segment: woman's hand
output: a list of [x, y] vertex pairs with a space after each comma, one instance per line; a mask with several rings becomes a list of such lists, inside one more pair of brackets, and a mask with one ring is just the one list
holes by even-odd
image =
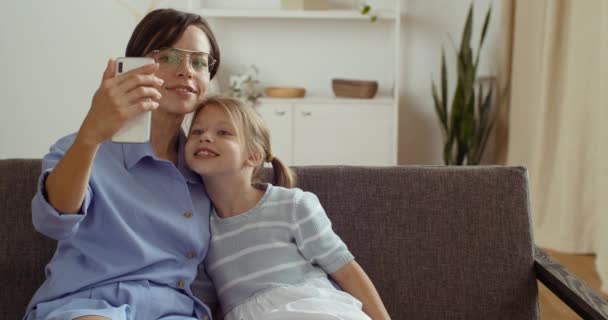
[[91, 107], [81, 126], [78, 134], [80, 142], [93, 146], [98, 145], [112, 137], [115, 133], [121, 129], [128, 120], [146, 111], [153, 110], [158, 107], [161, 94], [158, 89], [163, 84], [163, 80], [155, 76], [159, 64], [146, 65], [115, 77], [115, 61], [110, 59], [104, 72], [101, 84], [94, 95]]

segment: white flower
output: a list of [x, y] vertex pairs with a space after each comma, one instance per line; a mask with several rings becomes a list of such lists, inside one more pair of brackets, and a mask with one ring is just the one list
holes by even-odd
[[255, 102], [258, 98], [262, 96], [260, 89], [257, 85], [260, 82], [256, 79], [259, 72], [257, 68], [252, 64], [245, 72], [237, 74], [231, 75], [229, 78], [230, 88], [229, 95], [235, 97], [239, 98], [243, 98], [249, 101]]
[[240, 90], [242, 85], [242, 82], [239, 75], [231, 75], [229, 79], [231, 89]]

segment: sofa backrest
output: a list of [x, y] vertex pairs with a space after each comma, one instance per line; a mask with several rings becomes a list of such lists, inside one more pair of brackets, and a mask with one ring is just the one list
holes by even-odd
[[490, 166], [478, 167], [408, 166], [392, 167], [302, 167], [297, 170], [300, 188], [317, 193], [331, 219], [337, 232], [351, 249], [378, 289], [393, 319], [538, 319], [538, 295], [534, 269], [532, 235], [529, 214], [530, 208], [527, 171], [523, 168]]
[[44, 279], [44, 268], [54, 253], [55, 247], [55, 241], [35, 231], [32, 224], [31, 213], [31, 201], [36, 191], [37, 181], [41, 171], [41, 162], [37, 159], [29, 159], [27, 160], [0, 160], [0, 213], [2, 220], [0, 227], [0, 284], [3, 288], [0, 292], [0, 319], [21, 319], [31, 298]]
[[[530, 208], [526, 170], [518, 167], [438, 167], [416, 166], [386, 167], [358, 167], [329, 166], [295, 168], [299, 178], [299, 187], [317, 194], [333, 223], [335, 231], [341, 236], [377, 287], [393, 319], [538, 319], [537, 289], [533, 266], [533, 251], [529, 215]], [[40, 160], [0, 160], [0, 213], [4, 217], [0, 232], [1, 282], [0, 319], [17, 319], [21, 317], [30, 298], [43, 280], [43, 269], [53, 254], [56, 243], [35, 232], [32, 226], [30, 207], [40, 169]]]

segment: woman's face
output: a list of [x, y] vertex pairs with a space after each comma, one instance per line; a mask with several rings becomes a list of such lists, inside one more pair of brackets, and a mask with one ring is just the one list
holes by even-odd
[[[160, 101], [159, 108], [165, 112], [183, 115], [192, 112], [198, 104], [203, 98], [210, 80], [210, 74], [207, 68], [197, 70], [192, 67], [191, 61], [192, 57], [187, 53], [176, 50], [181, 57], [181, 61], [177, 64], [163, 63], [157, 59], [160, 65], [156, 75], [165, 81], [160, 91], [162, 97]], [[179, 49], [191, 52], [211, 52], [211, 47], [209, 39], [201, 29], [195, 26], [189, 26], [179, 40], [171, 46], [172, 48]]]

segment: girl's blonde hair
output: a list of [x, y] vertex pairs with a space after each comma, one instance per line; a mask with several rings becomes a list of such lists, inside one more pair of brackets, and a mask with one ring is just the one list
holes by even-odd
[[253, 157], [259, 161], [258, 165], [254, 168], [252, 176], [252, 185], [257, 185], [264, 181], [262, 171], [265, 162], [271, 163], [273, 170], [273, 185], [291, 188], [295, 186], [296, 180], [296, 174], [278, 158], [274, 156], [271, 149], [270, 136], [270, 131], [261, 117], [254, 108], [238, 99], [224, 96], [212, 96], [204, 99], [197, 107], [192, 118], [192, 122], [194, 122], [199, 113], [206, 107], [212, 105], [216, 106], [222, 109], [235, 126], [239, 137], [244, 144], [248, 155]]

